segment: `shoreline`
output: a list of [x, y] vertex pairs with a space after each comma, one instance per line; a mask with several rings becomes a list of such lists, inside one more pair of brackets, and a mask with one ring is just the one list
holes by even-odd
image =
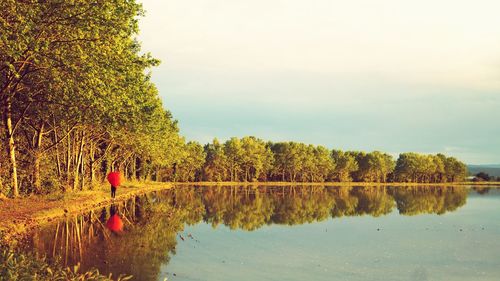
[[[60, 218], [109, 205], [113, 202], [109, 195], [108, 184], [103, 184], [92, 190], [61, 193], [12, 199], [0, 199], [0, 244], [15, 244], [19, 238], [34, 228]], [[169, 189], [175, 186], [190, 186], [194, 185], [217, 186], [311, 186], [351, 187], [356, 186], [366, 187], [375, 186], [410, 187], [448, 186], [486, 187], [495, 187], [500, 188], [500, 182], [468, 182], [446, 183], [380, 183], [358, 182], [129, 182], [118, 189], [115, 202], [121, 202], [138, 195]]]
[[[100, 185], [95, 190], [78, 191], [20, 198], [12, 199], [4, 199], [0, 200], [0, 245], [8, 244], [15, 246], [20, 238], [29, 231], [39, 226], [64, 217], [109, 205], [114, 201], [110, 197], [108, 184]], [[131, 182], [118, 188], [116, 197], [114, 202], [119, 202], [127, 200], [132, 197], [156, 191], [171, 189], [174, 183], [144, 182]]]
[[500, 187], [500, 182], [494, 181], [496, 182], [459, 182], [437, 183], [415, 183], [393, 182], [384, 183], [376, 182], [171, 182], [171, 184], [176, 185], [197, 185], [220, 186], [238, 185], [245, 186], [315, 186], [333, 186], [331, 187], [340, 186], [381, 186], [404, 187], [433, 186], [496, 186]]

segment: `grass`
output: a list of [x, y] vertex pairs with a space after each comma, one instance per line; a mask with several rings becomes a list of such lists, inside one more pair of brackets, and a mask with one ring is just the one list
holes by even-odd
[[2, 247], [0, 250], [0, 281], [5, 280], [13, 281], [20, 280], [28, 280], [47, 281], [58, 280], [79, 281], [84, 280], [107, 281], [113, 281], [111, 280], [122, 281], [129, 280], [133, 276], [118, 276], [115, 280], [111, 275], [107, 276], [102, 275], [96, 269], [85, 272], [79, 272], [79, 266], [69, 267], [63, 267], [59, 264], [49, 265], [47, 261], [43, 258], [39, 258], [19, 252], [14, 251], [7, 247]]

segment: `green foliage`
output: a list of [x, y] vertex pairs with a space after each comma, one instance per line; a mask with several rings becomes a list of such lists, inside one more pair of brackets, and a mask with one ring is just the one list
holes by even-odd
[[394, 175], [395, 181], [404, 182], [418, 182], [422, 183], [437, 182], [448, 182], [463, 181], [467, 174], [467, 169], [465, 164], [452, 157], [447, 157], [441, 154], [433, 155], [425, 155], [414, 153], [401, 153], [397, 161]]
[[195, 142], [189, 142], [182, 148], [182, 155], [180, 160], [176, 167], [175, 180], [180, 181], [192, 181], [199, 180], [205, 160], [206, 155], [202, 147], [199, 143]]
[[284, 142], [280, 143], [269, 144], [274, 155], [274, 166], [270, 177], [275, 180], [288, 181], [300, 181], [304, 182], [311, 181], [326, 181], [330, 179], [335, 164], [333, 159], [331, 159], [329, 150], [324, 147], [320, 146], [307, 145], [302, 143], [290, 142]]
[[55, 176], [61, 182], [65, 182], [64, 189], [85, 188], [85, 183], [102, 179], [110, 169], [120, 169], [130, 178], [150, 178], [159, 167], [169, 167], [178, 160], [183, 141], [178, 134], [177, 124], [163, 107], [156, 88], [151, 82], [147, 69], [160, 63], [148, 54], [141, 54], [140, 46], [135, 37], [138, 31], [137, 18], [144, 14], [141, 5], [132, 0], [94, 1], [90, 0], [74, 1], [45, 0], [14, 1], [0, 1], [0, 98], [2, 153], [7, 152], [6, 163], [1, 163], [0, 174], [2, 185], [10, 185], [6, 190], [14, 189], [16, 193], [48, 193], [46, 179]]
[[356, 161], [358, 168], [352, 173], [355, 181], [366, 182], [387, 182], [387, 178], [389, 174], [393, 172], [395, 164], [393, 159], [391, 155], [377, 151], [369, 153], [359, 152], [348, 152]]
[[339, 150], [332, 150], [331, 156], [334, 162], [335, 166], [333, 174], [334, 175], [333, 179], [340, 182], [348, 182], [352, 180], [351, 173], [355, 172], [358, 168], [358, 164], [354, 156], [350, 154], [343, 152]]
[[[254, 137], [245, 137], [241, 139], [241, 148], [243, 152], [241, 159], [241, 167], [243, 171], [243, 181], [256, 181], [260, 179], [266, 179], [265, 175], [268, 171], [271, 168], [273, 159], [272, 154], [270, 150], [263, 141]], [[262, 178], [261, 175], [264, 175]]]
[[203, 147], [206, 157], [201, 179], [208, 181], [278, 181], [301, 182], [324, 182], [328, 181], [347, 182], [400, 182], [433, 183], [463, 181], [467, 172], [465, 164], [452, 157], [447, 157], [441, 154], [433, 155], [424, 155], [416, 153], [402, 153], [396, 162], [390, 154], [377, 151], [370, 152], [330, 150], [322, 146], [316, 146], [293, 142], [265, 143], [261, 140], [254, 137], [237, 138], [233, 137], [221, 145], [217, 139]]
[[216, 182], [224, 181], [228, 176], [227, 170], [228, 170], [227, 166], [228, 162], [222, 146], [217, 139], [214, 139], [212, 143], [204, 145], [204, 150], [206, 154], [206, 160], [203, 171], [203, 178], [208, 181], [218, 181]]

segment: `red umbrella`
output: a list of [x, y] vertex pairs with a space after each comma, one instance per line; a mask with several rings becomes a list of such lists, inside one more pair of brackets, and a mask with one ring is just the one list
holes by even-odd
[[120, 217], [116, 214], [115, 214], [111, 216], [106, 223], [106, 227], [112, 231], [115, 232], [121, 232], [123, 229], [123, 223]]
[[123, 178], [119, 172], [110, 172], [107, 176], [108, 181], [112, 186], [117, 187], [122, 183], [122, 180]]

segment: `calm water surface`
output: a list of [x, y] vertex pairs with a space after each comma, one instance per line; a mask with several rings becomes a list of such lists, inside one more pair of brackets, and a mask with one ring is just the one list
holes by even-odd
[[40, 254], [69, 265], [80, 263], [83, 269], [97, 267], [102, 273], [132, 274], [135, 280], [264, 280], [500, 280], [500, 189], [453, 187], [298, 187], [224, 187], [180, 186], [171, 190], [149, 194], [126, 202], [59, 221], [33, 233], [27, 246]]

